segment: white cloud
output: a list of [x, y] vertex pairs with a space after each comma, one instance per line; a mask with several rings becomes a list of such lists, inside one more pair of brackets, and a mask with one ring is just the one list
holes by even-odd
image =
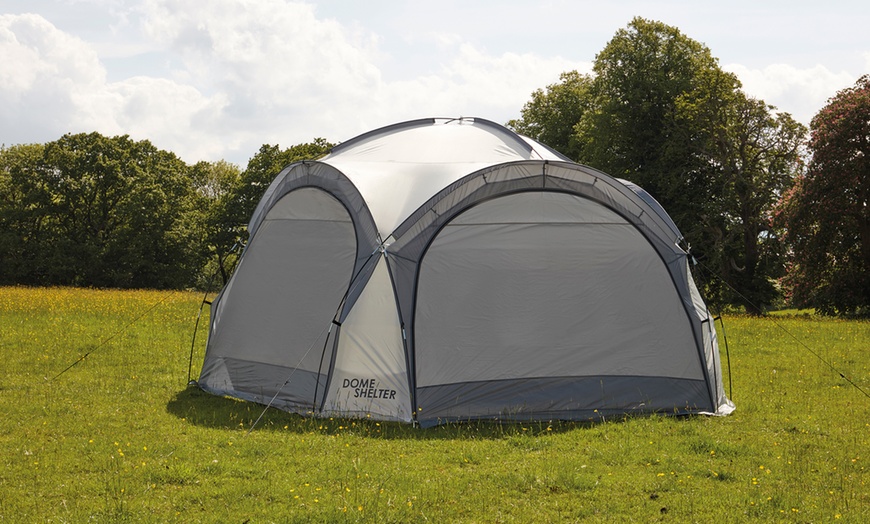
[[505, 53], [499, 56], [491, 56], [480, 51], [467, 44], [463, 44], [457, 57], [445, 69], [448, 74], [457, 84], [460, 90], [466, 93], [471, 102], [503, 111], [510, 110], [518, 114], [523, 104], [529, 100], [533, 91], [557, 81], [560, 73], [577, 68], [582, 72], [591, 72], [591, 63], [572, 62], [559, 57], [546, 58], [530, 54]]
[[[171, 150], [191, 162], [201, 159], [220, 159], [225, 150], [240, 146], [241, 140], [236, 137], [221, 137], [217, 140], [214, 131], [218, 127], [216, 122], [226, 102], [224, 97], [219, 94], [207, 98], [194, 87], [179, 84], [169, 80], [146, 77], [135, 77], [107, 85], [105, 110], [107, 119], [111, 118], [117, 128], [116, 133], [131, 133], [138, 139], [148, 138], [159, 148]], [[100, 109], [93, 106], [92, 111], [96, 114]]]
[[[365, 109], [371, 102], [368, 94], [380, 91], [380, 72], [374, 63], [377, 55], [377, 36], [358, 31], [350, 31], [334, 21], [317, 19], [312, 6], [275, 0], [241, 1], [226, 0], [202, 4], [153, 0], [146, 2], [143, 10], [145, 32], [182, 59], [183, 67], [174, 70], [174, 79], [197, 87], [200, 91], [219, 93], [225, 103], [215, 125], [215, 139], [234, 141], [234, 148], [247, 147], [252, 155], [262, 143], [279, 143], [287, 145], [321, 136], [336, 130], [323, 119], [339, 107], [349, 114]], [[318, 128], [311, 128], [301, 123], [320, 120]]]
[[0, 96], [4, 103], [0, 105], [2, 137], [21, 136], [16, 142], [41, 141], [41, 127], [46, 127], [59, 136], [70, 130], [68, 125], [77, 111], [77, 101], [105, 83], [106, 73], [95, 52], [79, 39], [61, 32], [39, 15], [0, 15], [0, 56], [4, 56], [4, 64], [0, 71]]
[[[39, 15], [7, 15], [0, 18], [0, 51], [9, 65], [0, 70], [0, 92], [9, 103], [2, 110], [1, 137], [14, 137], [13, 142], [54, 140], [65, 133], [97, 131], [106, 135], [127, 134], [178, 154], [187, 161], [227, 159], [242, 164], [265, 142], [286, 146], [320, 137], [339, 142], [378, 126], [425, 116], [477, 116], [501, 122], [514, 118], [535, 89], [556, 81], [561, 72], [571, 69], [589, 70], [591, 64], [518, 53], [491, 55], [452, 35], [438, 39], [439, 56], [418, 75], [385, 81], [377, 64], [383, 59], [376, 35], [317, 18], [312, 6], [275, 0], [209, 2], [205, 4], [159, 0], [148, 0], [134, 11], [123, 13], [124, 26], [131, 30], [140, 26], [149, 40], [126, 39], [123, 49], [142, 49], [162, 53], [167, 78], [139, 74], [110, 82], [95, 45], [62, 32]], [[113, 60], [120, 53], [102, 53]]]
[[275, 0], [225, 0], [203, 4], [150, 0], [143, 11], [145, 32], [183, 59], [184, 68], [175, 71], [175, 79], [195, 85], [200, 91], [220, 93], [225, 103], [215, 123], [215, 140], [231, 141], [234, 149], [255, 152], [261, 143], [279, 143], [285, 146], [319, 137], [338, 142], [375, 127], [424, 116], [478, 116], [502, 122], [517, 116], [533, 90], [558, 80], [559, 73], [571, 69], [590, 70], [590, 64], [526, 54], [506, 53], [494, 57], [463, 42], [455, 35], [429, 35], [425, 38], [436, 41], [441, 53], [423, 74], [386, 81], [378, 65], [383, 58], [377, 35], [318, 18], [312, 6]]
[[500, 123], [519, 116], [520, 109], [531, 97], [532, 91], [557, 81], [562, 72], [575, 69], [585, 72], [591, 71], [591, 62], [574, 62], [561, 58], [546, 58], [532, 54], [505, 53], [495, 56], [486, 53], [467, 43], [456, 42], [455, 50], [444, 55], [445, 63], [433, 64], [433, 71], [413, 77], [380, 83], [376, 91], [362, 94], [368, 100], [355, 110], [351, 107], [341, 106], [340, 113], [335, 115], [338, 138], [345, 139], [372, 128], [414, 118], [437, 116], [449, 117], [470, 116], [485, 118]]
[[804, 124], [808, 124], [812, 118], [836, 92], [854, 84], [856, 77], [846, 72], [836, 73], [821, 65], [803, 69], [784, 64], [774, 64], [761, 69], [751, 69], [738, 64], [730, 64], [722, 67], [736, 74], [743, 84], [744, 91], [751, 95], [777, 107], [781, 111], [787, 112]]
[[198, 129], [209, 129], [196, 119], [209, 120], [221, 107], [221, 97], [206, 98], [193, 87], [180, 85], [170, 80], [140, 77], [117, 82], [107, 82], [106, 71], [93, 48], [88, 44], [59, 30], [39, 15], [0, 15], [0, 55], [7, 57], [6, 66], [0, 70], [0, 94], [5, 103], [0, 106], [0, 135], [7, 144], [52, 141], [67, 133], [96, 131], [106, 135], [127, 134], [138, 140], [148, 139], [157, 146], [181, 154], [219, 156], [222, 150]]
[[269, 108], [293, 104], [295, 96], [339, 96], [353, 93], [379, 82], [379, 71], [371, 64], [370, 47], [374, 41], [353, 41], [355, 34], [348, 32], [337, 22], [317, 20], [312, 6], [275, 0], [212, 1], [206, 4], [152, 0], [147, 3], [145, 27], [147, 32], [183, 58], [186, 70], [180, 73], [193, 84], [208, 82], [239, 99], [251, 98], [254, 106]]

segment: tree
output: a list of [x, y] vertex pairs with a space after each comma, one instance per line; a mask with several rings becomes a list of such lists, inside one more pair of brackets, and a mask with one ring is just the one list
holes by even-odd
[[48, 233], [49, 209], [51, 205], [51, 195], [38, 172], [39, 161], [43, 155], [43, 146], [39, 144], [28, 144], [0, 148], [0, 284], [35, 284], [30, 271], [41, 258], [41, 248], [46, 243]]
[[107, 287], [176, 287], [184, 285], [196, 269], [193, 247], [181, 225], [192, 187], [187, 176], [187, 166], [173, 154], [156, 148], [148, 141], [133, 142], [127, 135], [109, 138], [96, 133], [65, 136], [46, 145], [43, 162], [50, 177], [57, 237], [53, 243], [53, 254], [46, 269], [51, 281], [55, 283]]
[[539, 89], [532, 93], [532, 99], [523, 106], [520, 119], [508, 121], [507, 126], [515, 131], [538, 141], [575, 160], [580, 158], [581, 147], [577, 140], [574, 128], [581, 119], [590, 101], [589, 92], [592, 81], [591, 76], [579, 74], [576, 70], [560, 74], [560, 82], [547, 86], [546, 91]]
[[237, 253], [232, 250], [233, 245], [239, 241], [239, 224], [234, 220], [228, 220], [228, 210], [233, 210], [232, 199], [241, 182], [241, 171], [239, 167], [226, 161], [210, 162], [201, 161], [191, 167], [191, 174], [195, 189], [196, 211], [191, 214], [201, 243], [207, 251], [208, 261], [197, 283], [203, 290], [212, 284], [210, 275], [220, 273], [223, 284], [228, 280], [231, 267], [236, 259]]
[[241, 171], [237, 165], [223, 160], [213, 162], [201, 161], [191, 166], [190, 175], [196, 193], [203, 198], [210, 201], [217, 200], [230, 192], [238, 183]]
[[106, 137], [96, 133], [69, 134], [44, 145], [35, 144], [0, 148], [0, 284], [61, 285], [108, 287], [174, 288], [206, 285], [203, 269], [210, 273], [219, 272], [226, 283], [237, 254], [229, 254], [231, 247], [245, 239], [244, 227], [267, 186], [283, 167], [298, 160], [319, 158], [333, 146], [321, 138], [282, 150], [277, 146], [264, 145], [243, 173], [237, 166], [223, 161], [198, 163], [190, 167], [172, 153], [157, 149], [149, 141], [133, 141], [127, 136]]
[[3, 200], [16, 199], [18, 204], [4, 203], [1, 221], [7, 234], [2, 242], [12, 246], [10, 270], [4, 267], [4, 278], [19, 283], [46, 285], [76, 285], [106, 287], [180, 287], [189, 284], [201, 261], [192, 231], [184, 219], [190, 207], [192, 187], [185, 164], [173, 154], [157, 149], [147, 141], [134, 142], [126, 136], [108, 138], [97, 133], [68, 135], [42, 146], [22, 146], [3, 151]]
[[802, 307], [814, 307], [819, 312], [829, 314], [870, 314], [870, 75], [864, 75], [853, 86], [838, 92], [812, 120], [809, 147], [811, 157], [806, 174], [798, 179], [792, 191], [787, 194], [780, 207], [780, 217], [792, 250], [792, 265], [785, 281], [795, 305]]
[[735, 89], [727, 98], [699, 101], [689, 92], [677, 105], [681, 120], [695, 121], [685, 129], [703, 129], [705, 140], [697, 142], [697, 150], [715, 171], [710, 180], [721, 180], [708, 205], [710, 213], [702, 216], [701, 224], [712, 241], [706, 263], [714, 266], [725, 285], [709, 282], [707, 291], [719, 302], [741, 304], [749, 313], [759, 314], [779, 297], [779, 292], [774, 279], [782, 276], [784, 271], [783, 245], [771, 220], [776, 204], [802, 168], [802, 150], [806, 129], [786, 113], [777, 113], [774, 108]]
[[617, 177], [626, 178], [640, 185], [661, 202], [671, 215], [697, 253], [709, 257], [716, 252], [709, 222], [719, 220], [720, 210], [715, 208], [721, 198], [721, 169], [709, 159], [706, 149], [712, 125], [720, 125], [721, 113], [740, 85], [735, 76], [722, 70], [705, 46], [685, 36], [677, 29], [658, 22], [636, 18], [625, 29], [621, 29], [595, 58], [593, 78], [571, 72], [563, 75], [560, 83], [535, 92], [522, 111], [522, 119], [510, 123], [517, 130], [551, 145], [555, 144], [577, 161], [593, 166]]
[[592, 88], [593, 104], [578, 126], [579, 142], [583, 144], [582, 160], [614, 176], [628, 178], [642, 186], [661, 202], [694, 245], [700, 245], [702, 237], [691, 229], [714, 196], [715, 187], [722, 183], [712, 179], [717, 174], [695, 145], [705, 137], [706, 129], [685, 127], [695, 121], [680, 118], [678, 104], [689, 92], [698, 100], [726, 100], [739, 85], [735, 76], [722, 71], [708, 48], [682, 34], [678, 29], [658, 22], [635, 17], [626, 29], [621, 29], [596, 57], [594, 65], [596, 76]]
[[801, 131], [787, 115], [777, 119], [768, 105], [748, 98], [740, 90], [740, 83], [733, 74], [722, 70], [708, 48], [663, 23], [635, 18], [624, 31], [620, 29], [594, 61], [596, 77], [592, 87], [593, 105], [577, 127], [584, 161], [613, 175], [628, 178], [642, 186], [663, 204], [680, 228], [697, 259], [701, 261], [705, 292], [713, 304], [740, 304], [752, 313], [760, 313], [776, 299], [777, 293], [769, 278], [778, 275], [782, 263], [775, 236], [770, 234], [768, 219], [771, 209], [793, 174]]

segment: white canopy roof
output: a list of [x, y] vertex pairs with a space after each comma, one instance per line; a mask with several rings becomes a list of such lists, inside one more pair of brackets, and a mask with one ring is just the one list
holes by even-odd
[[417, 120], [378, 129], [341, 144], [320, 161], [336, 168], [349, 178], [357, 188], [369, 207], [381, 237], [386, 238], [412, 213], [436, 193], [461, 178], [486, 167], [519, 160], [568, 160], [549, 148], [528, 138], [515, 134], [502, 126], [481, 118], [436, 118]]

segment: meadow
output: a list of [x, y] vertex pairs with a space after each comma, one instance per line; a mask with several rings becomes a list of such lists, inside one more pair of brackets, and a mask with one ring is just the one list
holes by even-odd
[[[202, 296], [196, 293], [10, 287], [0, 291], [0, 523], [157, 522], [161, 523], [430, 522], [870, 522], [870, 343], [870, 323], [796, 314], [754, 318], [732, 314], [725, 318], [735, 413], [727, 417], [621, 417], [596, 423], [454, 424], [428, 429], [378, 421], [305, 418], [270, 409], [250, 432], [251, 425], [263, 412], [262, 406], [208, 395], [187, 384], [193, 329]], [[197, 377], [207, 330], [202, 323], [193, 354], [193, 378]]]

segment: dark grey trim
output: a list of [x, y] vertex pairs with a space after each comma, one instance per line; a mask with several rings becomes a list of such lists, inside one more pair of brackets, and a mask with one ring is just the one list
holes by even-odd
[[393, 133], [402, 129], [431, 125], [436, 122], [436, 118], [425, 118], [394, 124], [376, 129], [357, 136], [333, 147], [329, 154], [335, 154], [340, 152], [379, 135]]
[[[330, 155], [337, 154], [379, 136], [393, 133], [405, 129], [435, 125], [439, 119], [433, 118], [426, 118], [408, 121], [390, 125], [367, 132], [335, 146], [330, 150]], [[500, 135], [511, 140], [516, 147], [528, 154], [534, 151], [534, 146], [521, 136], [512, 130], [498, 123], [478, 117], [468, 118], [462, 117], [458, 118], [442, 118], [446, 124], [452, 121], [468, 122], [474, 125], [487, 128]], [[569, 158], [562, 154], [543, 144], [539, 144], [544, 150], [568, 162], [572, 162]]]
[[[333, 339], [330, 351], [330, 355], [327, 366], [327, 371], [325, 374], [324, 394], [320, 397], [319, 403], [315, 395], [314, 409], [317, 413], [321, 413], [324, 408], [328, 391], [331, 384], [334, 373], [335, 362], [337, 357], [338, 344], [341, 336], [341, 325], [333, 320], [333, 325], [327, 334], [327, 340], [324, 345], [322, 359], [325, 358], [329, 336], [332, 335]], [[322, 365], [318, 372], [323, 373]]]
[[418, 394], [421, 410], [417, 418], [421, 426], [428, 427], [451, 421], [486, 419], [504, 421], [547, 420], [596, 420], [609, 415], [653, 413], [684, 414], [715, 411], [715, 407], [708, 404], [698, 404], [698, 400], [707, 398], [705, 381], [664, 377], [628, 376], [586, 376], [582, 377], [548, 377], [462, 383], [419, 388]]
[[681, 242], [683, 238], [683, 236], [679, 229], [670, 216], [666, 212], [659, 202], [649, 193], [644, 189], [630, 181], [622, 179], [616, 179], [630, 189], [652, 208], [665, 223], [669, 226]]
[[408, 344], [409, 335], [406, 324], [399, 301], [398, 287], [394, 278], [393, 271], [387, 255], [385, 251], [385, 259], [386, 267], [392, 288], [396, 311], [399, 322], [400, 333], [405, 358], [406, 374], [408, 382], [409, 400], [411, 408], [411, 413], [412, 421], [416, 416], [416, 377], [414, 371], [414, 361]]
[[489, 128], [514, 140], [515, 143], [523, 150], [527, 153], [531, 153], [535, 149], [530, 144], [519, 135], [505, 126], [486, 119], [474, 117], [475, 118], [470, 119], [475, 125], [479, 125], [482, 127]]
[[[265, 405], [269, 405], [286, 411], [303, 414], [312, 413], [312, 398], [311, 393], [320, 379], [317, 394], [318, 398], [325, 394], [326, 375], [286, 366], [241, 360], [230, 357], [217, 357], [210, 363], [211, 367], [225, 365], [229, 377], [256, 376], [259, 386], [256, 390], [238, 388], [232, 383], [221, 384], [199, 383], [202, 390], [217, 395], [224, 395]], [[276, 401], [271, 402], [274, 396]]]

